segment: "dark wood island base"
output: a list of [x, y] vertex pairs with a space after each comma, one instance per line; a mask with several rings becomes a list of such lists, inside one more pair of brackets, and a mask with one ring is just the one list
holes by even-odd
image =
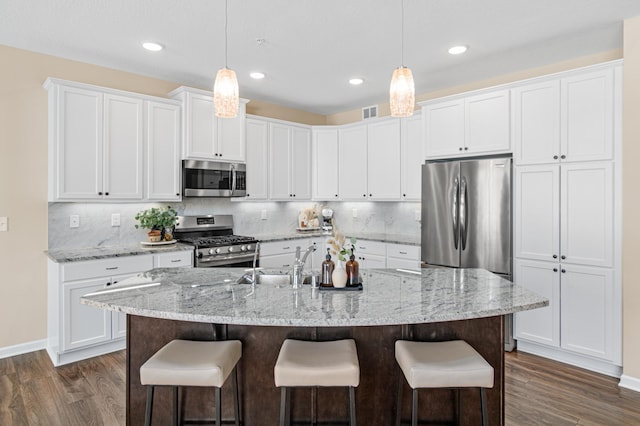
[[[238, 366], [240, 389], [242, 424], [248, 426], [273, 426], [278, 424], [280, 393], [274, 383], [273, 370], [282, 342], [287, 338], [307, 340], [326, 340], [353, 338], [356, 342], [361, 371], [360, 385], [356, 390], [356, 404], [358, 425], [394, 425], [398, 380], [401, 374], [395, 360], [394, 349], [395, 341], [401, 339], [432, 341], [463, 339], [471, 345], [493, 366], [495, 373], [494, 388], [486, 391], [489, 425], [504, 425], [504, 342], [503, 315], [467, 320], [409, 325], [363, 326], [351, 327], [308, 327], [219, 325], [127, 315], [127, 372], [126, 417], [128, 425], [143, 425], [146, 393], [139, 380], [139, 367], [153, 354], [172, 339], [212, 340], [237, 339], [243, 342], [243, 354]], [[292, 394], [292, 418], [309, 424], [316, 419], [323, 424], [345, 424], [343, 419], [348, 419], [348, 396], [346, 388], [329, 388], [311, 389], [295, 388]], [[425, 390], [420, 391], [420, 418], [434, 424], [453, 422], [456, 417], [456, 392], [448, 389]], [[181, 408], [186, 419], [212, 419], [214, 414], [213, 389], [186, 388], [181, 394]], [[481, 425], [479, 393], [477, 389], [460, 390], [460, 425]], [[171, 393], [169, 389], [157, 388], [154, 402], [154, 425], [171, 424]], [[231, 384], [226, 383], [223, 389], [223, 418], [233, 418]], [[402, 412], [405, 423], [409, 422], [411, 410], [411, 390], [403, 379], [404, 393]]]

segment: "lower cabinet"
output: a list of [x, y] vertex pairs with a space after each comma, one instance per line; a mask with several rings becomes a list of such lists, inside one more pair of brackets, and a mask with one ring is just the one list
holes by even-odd
[[299, 240], [289, 240], [274, 242], [267, 242], [261, 243], [260, 250], [260, 267], [266, 268], [287, 269], [293, 268], [295, 257], [296, 247], [300, 245], [302, 253], [310, 244], [307, 240]]
[[[613, 375], [615, 369], [608, 371], [606, 366], [589, 365], [589, 360], [604, 361], [611, 365], [619, 365], [619, 355], [620, 337], [616, 331], [619, 327], [620, 312], [616, 310], [616, 296], [613, 269], [560, 263], [515, 259], [515, 282], [549, 299], [549, 306], [516, 314], [514, 332], [519, 347], [526, 351], [554, 357], [566, 361], [577, 355], [584, 356], [586, 364], [582, 365]], [[548, 349], [556, 349], [562, 351], [554, 354], [544, 352]], [[569, 359], [563, 359], [564, 353]]]
[[386, 268], [386, 243], [377, 241], [363, 240], [358, 240], [356, 243], [356, 248], [355, 252], [356, 258], [360, 265], [360, 269], [375, 269]]
[[82, 304], [80, 300], [82, 296], [111, 286], [136, 274], [156, 267], [191, 266], [193, 251], [184, 251], [158, 254], [107, 258], [98, 260], [58, 263], [49, 260], [48, 301], [48, 326], [47, 351], [54, 365], [57, 366], [126, 348], [125, 347], [126, 327], [126, 314], [104, 310]]
[[420, 246], [406, 245], [402, 244], [388, 243], [386, 245], [386, 267], [392, 269], [420, 269]]

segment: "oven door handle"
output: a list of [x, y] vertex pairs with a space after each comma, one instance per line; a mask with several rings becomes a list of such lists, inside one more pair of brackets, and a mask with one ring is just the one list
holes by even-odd
[[235, 165], [232, 164], [231, 167], [231, 183], [230, 194], [233, 195], [236, 189], [236, 186], [237, 172], [235, 168]]

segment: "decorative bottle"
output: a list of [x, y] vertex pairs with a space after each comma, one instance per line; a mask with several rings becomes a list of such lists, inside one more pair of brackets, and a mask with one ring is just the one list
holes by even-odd
[[355, 256], [352, 251], [349, 259], [346, 263], [347, 285], [354, 286], [359, 284], [359, 263], [355, 260]]
[[321, 271], [321, 286], [328, 287], [333, 286], [332, 278], [332, 274], [334, 270], [335, 266], [334, 262], [331, 260], [330, 249], [327, 249], [326, 259], [322, 262]]

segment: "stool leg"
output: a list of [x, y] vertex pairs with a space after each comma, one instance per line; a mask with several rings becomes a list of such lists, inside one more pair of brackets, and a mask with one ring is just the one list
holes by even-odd
[[400, 426], [401, 424], [402, 407], [403, 385], [403, 372], [400, 370], [397, 393], [396, 414], [396, 421], [395, 425]]
[[238, 377], [237, 376], [237, 368], [234, 367], [233, 374], [233, 380], [232, 384], [233, 384], [234, 400], [234, 404], [235, 426], [239, 426], [240, 415], [239, 414], [240, 411], [239, 402]]
[[414, 390], [413, 388], [412, 399], [412, 426], [417, 426], [418, 424], [418, 390], [416, 387]]
[[355, 396], [355, 388], [352, 386], [349, 387], [350, 410], [350, 426], [356, 426], [356, 417]]
[[281, 394], [280, 415], [280, 426], [286, 426], [287, 421], [286, 423], [287, 402], [287, 396], [288, 398], [287, 391], [287, 387], [282, 386], [281, 390]]
[[174, 426], [178, 426], [179, 422], [178, 415], [178, 387], [174, 385], [173, 390], [173, 424]]
[[221, 388], [217, 387], [215, 389], [215, 425], [217, 426], [221, 426]]
[[154, 389], [154, 385], [153, 387], [152, 385], [148, 387], [147, 392], [147, 397], [145, 415], [145, 426], [151, 426], [152, 410], [153, 401]]
[[487, 426], [488, 422], [487, 421], [486, 396], [485, 398], [485, 388], [480, 388], [481, 405], [482, 419], [482, 424], [483, 426]]

